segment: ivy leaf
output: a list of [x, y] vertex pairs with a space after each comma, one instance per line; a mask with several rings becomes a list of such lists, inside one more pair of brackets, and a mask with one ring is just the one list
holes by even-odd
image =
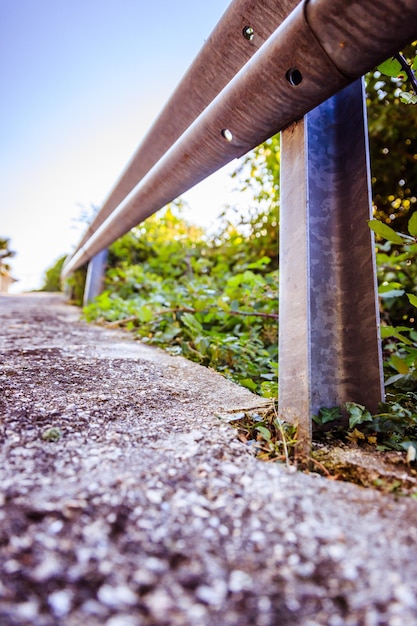
[[383, 74], [390, 77], [397, 77], [402, 71], [402, 67], [399, 61], [392, 57], [384, 62], [377, 66], [377, 69]]
[[408, 230], [411, 236], [417, 237], [417, 212], [414, 212], [410, 219], [408, 223]]
[[349, 414], [349, 429], [353, 430], [356, 426], [368, 421], [372, 421], [373, 419], [369, 411], [363, 406], [359, 404], [352, 402], [348, 402], [343, 405]]
[[372, 231], [381, 237], [387, 240], [397, 244], [402, 244], [403, 240], [399, 234], [395, 232], [392, 228], [378, 220], [369, 220], [368, 224]]
[[313, 420], [317, 423], [323, 425], [338, 419], [342, 417], [339, 407], [335, 407], [329, 408], [322, 407], [319, 411], [318, 416], [313, 416]]

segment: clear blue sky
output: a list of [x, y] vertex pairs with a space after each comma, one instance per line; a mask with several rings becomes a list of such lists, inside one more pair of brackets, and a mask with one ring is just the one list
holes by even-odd
[[[75, 222], [82, 209], [102, 203], [139, 143], [228, 5], [228, 0], [211, 0], [202, 3], [189, 0], [6, 0], [0, 0], [0, 176], [0, 236], [10, 237], [12, 247], [19, 253], [12, 263], [19, 290], [38, 287], [45, 269], [78, 242], [85, 226]], [[198, 193], [188, 201], [198, 203]], [[213, 206], [213, 218], [220, 207]]]

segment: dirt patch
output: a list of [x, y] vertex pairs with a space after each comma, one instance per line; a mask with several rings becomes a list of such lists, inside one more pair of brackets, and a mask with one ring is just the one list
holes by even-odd
[[378, 489], [386, 493], [394, 493], [401, 496], [412, 495], [417, 495], [417, 472], [415, 468], [406, 462], [406, 453], [402, 452], [388, 451], [381, 452], [371, 448], [363, 448], [348, 446], [340, 442], [333, 445], [315, 445], [313, 452], [313, 468], [322, 475], [334, 480], [341, 480], [351, 482], [365, 487]]

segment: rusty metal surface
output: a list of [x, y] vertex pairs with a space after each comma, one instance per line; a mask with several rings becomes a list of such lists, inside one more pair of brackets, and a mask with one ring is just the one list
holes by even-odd
[[417, 0], [362, 0], [358, 1], [346, 0], [306, 0], [306, 15], [308, 23], [323, 47], [338, 69], [349, 77], [358, 78], [371, 69], [375, 65], [398, 51], [417, 37]]
[[82, 245], [161, 157], [227, 84], [294, 8], [298, 4], [298, 0], [237, 0], [233, 0], [169, 100], [143, 140], [97, 215], [86, 231], [78, 247]]
[[[318, 12], [324, 1], [334, 20], [343, 22], [346, 18], [343, 8], [345, 2], [338, 2], [335, 10], [333, 0], [318, 0], [310, 5], [299, 4], [246, 64], [121, 203], [74, 256], [63, 271], [66, 275], [86, 262], [99, 251], [150, 215], [235, 158], [241, 155], [301, 117], [352, 81], [352, 75], [357, 76], [384, 60], [392, 49], [394, 37], [379, 40], [380, 46], [376, 50], [372, 40], [377, 24], [372, 20], [361, 41], [353, 40], [357, 49], [355, 57], [366, 57], [366, 67], [361, 60], [358, 68], [351, 66], [349, 79], [335, 65], [327, 53], [341, 45], [339, 33], [336, 29], [332, 31], [337, 43], [330, 46], [328, 34], [320, 43], [320, 33], [312, 31], [305, 17], [305, 12], [316, 26]], [[414, 33], [411, 39], [417, 37], [417, 2], [406, 1], [407, 19], [414, 17], [411, 28], [407, 23], [406, 34]], [[405, 36], [398, 31], [395, 41], [401, 46]], [[361, 5], [370, 9], [375, 2], [364, 0]], [[392, 0], [385, 0], [382, 4], [387, 8], [392, 6]], [[349, 51], [352, 47], [343, 41], [345, 48]], [[188, 100], [184, 99], [183, 106], [188, 105]]]
[[339, 406], [347, 401], [357, 401], [375, 412], [383, 396], [382, 365], [380, 346], [373, 236], [367, 225], [371, 212], [367, 132], [362, 81], [357, 81], [307, 115], [305, 120], [282, 132], [281, 172], [280, 279], [279, 400], [281, 416], [288, 421], [298, 421], [303, 443], [309, 439], [310, 416], [323, 407]]

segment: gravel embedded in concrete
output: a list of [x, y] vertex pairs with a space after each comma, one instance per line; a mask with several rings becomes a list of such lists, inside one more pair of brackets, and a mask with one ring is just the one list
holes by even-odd
[[395, 499], [375, 491], [296, 472], [281, 465], [257, 461], [237, 439], [234, 430], [215, 417], [215, 413], [259, 404], [259, 399], [211, 371], [136, 342], [124, 334], [78, 322], [79, 312], [55, 295], [0, 296], [1, 465], [0, 526], [0, 626], [93, 626], [190, 625], [195, 626], [293, 626], [401, 626], [417, 624], [417, 505], [414, 499]]

